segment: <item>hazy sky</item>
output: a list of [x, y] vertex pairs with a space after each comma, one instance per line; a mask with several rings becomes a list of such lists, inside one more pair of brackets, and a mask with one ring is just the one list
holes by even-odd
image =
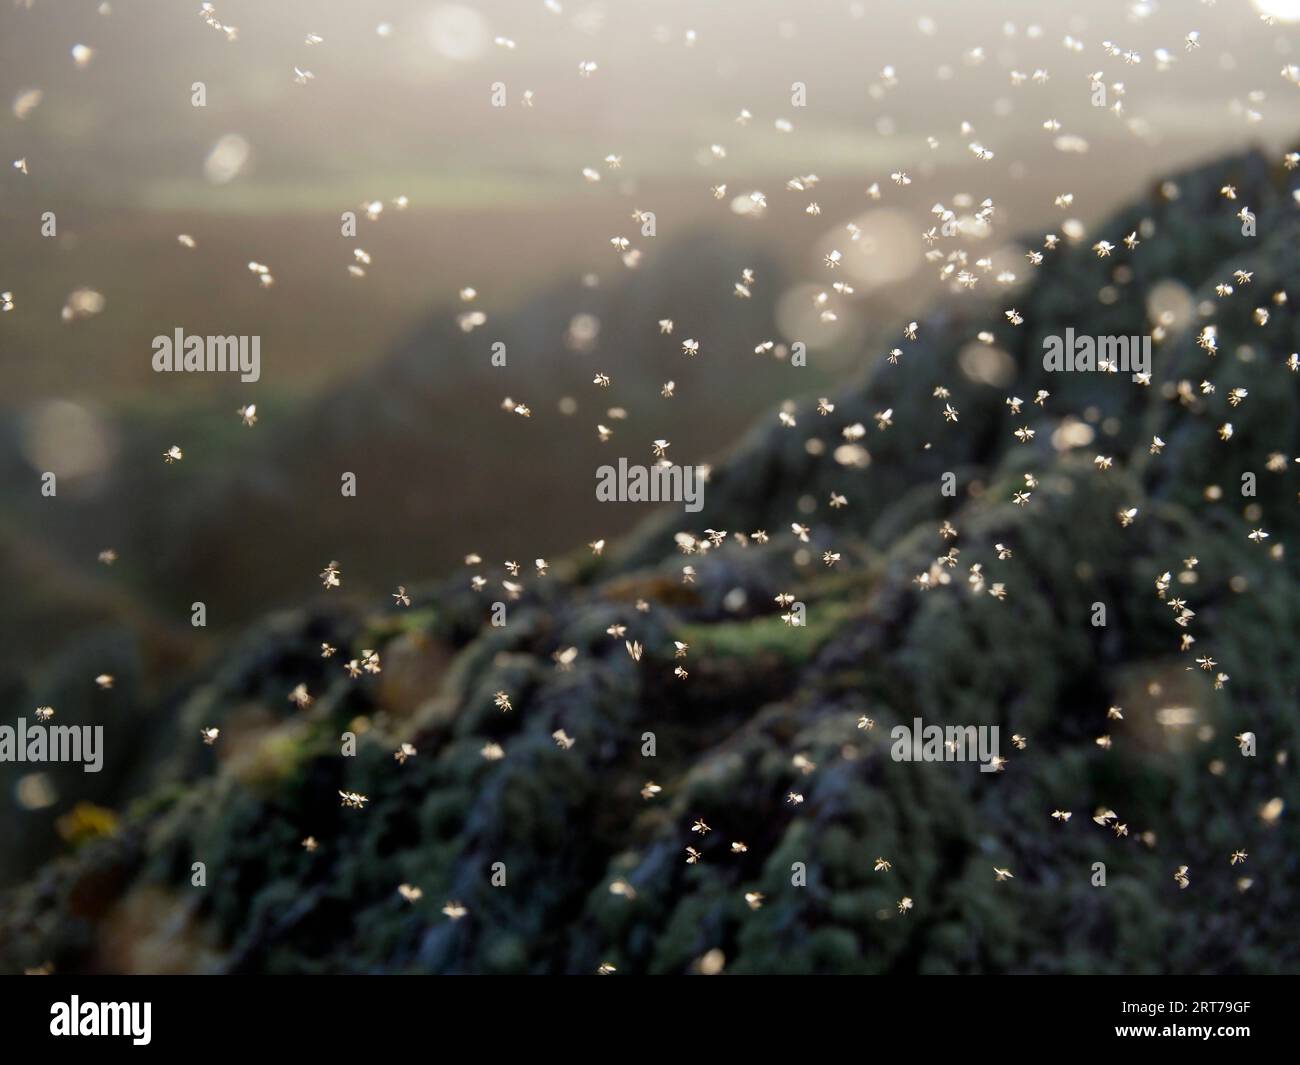
[[[868, 176], [883, 167], [915, 169], [968, 161], [965, 120], [1003, 168], [1053, 150], [1047, 118], [1094, 144], [1131, 141], [1119, 181], [1251, 140], [1276, 141], [1295, 132], [1298, 88], [1278, 74], [1297, 55], [1293, 23], [1264, 24], [1257, 7], [1300, 13], [1300, 0], [1009, 2], [882, 0], [666, 0], [589, 2], [524, 0], [476, 3], [220, 0], [214, 18], [239, 30], [236, 40], [201, 19], [198, 3], [123, 0], [101, 15], [95, 3], [20, 2], [0, 9], [0, 99], [38, 88], [44, 96], [21, 123], [9, 108], [0, 114], [0, 141], [9, 159], [25, 155], [47, 188], [136, 205], [280, 210], [324, 205], [381, 178], [401, 179], [425, 201], [577, 194], [596, 143], [624, 156], [626, 179], [742, 170], [753, 177], [797, 171]], [[203, 160], [228, 133], [244, 138], [249, 152], [239, 178], [217, 187], [205, 180]], [[1091, 106], [1088, 76], [1095, 71], [1124, 84], [1125, 117]], [[1013, 86], [1011, 74], [1041, 69], [1051, 80]], [[791, 84], [806, 85], [807, 107], [792, 107]], [[204, 82], [207, 107], [190, 106], [194, 82]], [[506, 88], [508, 107], [489, 105], [497, 81]], [[69, 53], [78, 43], [94, 50], [83, 67]], [[15, 176], [5, 170], [0, 195], [16, 195]], [[729, 152], [725, 169], [708, 152], [715, 143]], [[732, 121], [743, 107], [755, 117], [743, 130]], [[1106, 54], [1107, 40], [1141, 62]], [[578, 64], [591, 61], [598, 69], [581, 79]], [[1184, 47], [1191, 31], [1199, 32], [1199, 48]], [[533, 92], [533, 108], [519, 105], [525, 90]], [[294, 67], [314, 76], [296, 85]]]

